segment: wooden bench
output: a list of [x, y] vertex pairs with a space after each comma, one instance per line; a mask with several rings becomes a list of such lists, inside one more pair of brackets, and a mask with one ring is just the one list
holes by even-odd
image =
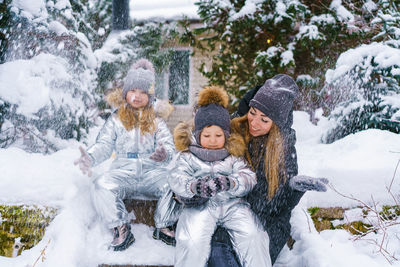
[[154, 214], [156, 209], [157, 201], [158, 200], [140, 200], [130, 199], [128, 200], [124, 200], [125, 205], [128, 212], [130, 212], [133, 210], [136, 217], [137, 218], [131, 222], [135, 224], [140, 223], [145, 224], [153, 227], [155, 226], [154, 221]]

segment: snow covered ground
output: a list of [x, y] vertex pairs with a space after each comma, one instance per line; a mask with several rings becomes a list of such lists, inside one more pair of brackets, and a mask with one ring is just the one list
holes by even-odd
[[[44, 261], [38, 261], [35, 266], [96, 266], [101, 263], [116, 264], [126, 264], [173, 265], [174, 248], [152, 239], [152, 229], [145, 225], [133, 225], [133, 231], [136, 238], [135, 244], [124, 252], [115, 252], [107, 250], [111, 235], [98, 219], [95, 214], [87, 193], [91, 179], [81, 174], [79, 168], [73, 165], [73, 161], [79, 157], [79, 142], [71, 141], [67, 148], [50, 155], [32, 154], [16, 148], [0, 149], [0, 204], [33, 204], [57, 207], [59, 212], [47, 229], [44, 238], [32, 249], [15, 258], [0, 257], [0, 266], [33, 266], [45, 246], [46, 256]], [[331, 144], [320, 144], [319, 139], [328, 122], [322, 117], [317, 126], [310, 123], [305, 112], [295, 112], [294, 127], [297, 132], [297, 150], [299, 162], [299, 173], [319, 177], [327, 177], [334, 188], [344, 195], [356, 198], [369, 204], [373, 203], [372, 198], [378, 205], [389, 204], [393, 206], [394, 202], [387, 189], [394, 177], [394, 181], [391, 190], [398, 200], [400, 185], [400, 170], [394, 175], [396, 166], [400, 158], [400, 136], [390, 132], [371, 129], [347, 137]], [[353, 241], [352, 236], [343, 230], [326, 230], [318, 233], [312, 225], [310, 216], [306, 213], [307, 207], [357, 207], [358, 203], [330, 189], [326, 193], [307, 192], [292, 214], [292, 236], [296, 241], [292, 250], [284, 248], [275, 266], [280, 267], [286, 266], [331, 267], [343, 266], [362, 267], [400, 266], [400, 261], [394, 261], [392, 266], [379, 251], [377, 246], [371, 240], [382, 240], [382, 235], [370, 234], [361, 241]], [[385, 248], [397, 258], [400, 251], [400, 241], [396, 234], [400, 232], [399, 226], [393, 226], [387, 230], [388, 235], [385, 239]], [[98, 173], [108, 167], [109, 161], [94, 169]], [[97, 132], [96, 128], [92, 133], [89, 142], [93, 142]]]

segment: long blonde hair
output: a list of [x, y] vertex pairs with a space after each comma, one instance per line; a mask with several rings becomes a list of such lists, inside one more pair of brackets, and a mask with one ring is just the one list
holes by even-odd
[[139, 127], [142, 135], [148, 133], [153, 134], [156, 129], [155, 121], [156, 115], [154, 111], [153, 106], [148, 104], [140, 111], [132, 108], [129, 104], [125, 103], [120, 106], [118, 111], [118, 115], [122, 123], [127, 131], [129, 131], [135, 128]]
[[[268, 186], [268, 199], [272, 199], [276, 192], [280, 184], [286, 182], [286, 172], [284, 158], [284, 140], [280, 131], [277, 125], [273, 123], [264, 144], [265, 150], [266, 148], [264, 159], [264, 171]], [[254, 170], [257, 168], [264, 153], [260, 153], [256, 162], [252, 162], [248, 148], [250, 142], [253, 138], [249, 132], [248, 120], [247, 114], [238, 118], [234, 118], [231, 122], [231, 131], [241, 134], [244, 138], [246, 146], [246, 153], [245, 151], [246, 158]]]

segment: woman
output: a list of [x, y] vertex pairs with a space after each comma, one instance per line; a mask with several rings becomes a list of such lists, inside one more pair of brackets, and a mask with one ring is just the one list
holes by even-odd
[[[295, 146], [296, 138], [295, 131], [291, 128], [293, 121], [293, 102], [299, 91], [298, 87], [292, 78], [287, 75], [279, 74], [265, 82], [263, 86], [254, 88], [245, 96], [240, 105], [239, 114], [246, 109], [246, 103], [249, 103], [248, 113], [231, 121], [232, 132], [243, 136], [247, 147], [246, 158], [256, 173], [257, 179], [257, 184], [246, 198], [255, 214], [257, 214], [264, 228], [268, 232], [270, 240], [269, 245], [271, 260], [273, 264], [290, 236], [290, 218], [292, 209], [297, 205], [306, 190], [326, 191], [326, 179], [314, 179], [304, 176], [296, 176], [298, 172], [296, 151]], [[232, 258], [236, 258], [226, 232], [223, 228], [218, 228], [212, 240], [212, 250], [208, 264], [209, 267], [226, 266], [241, 266], [238, 264], [230, 265], [226, 262], [232, 262]]]

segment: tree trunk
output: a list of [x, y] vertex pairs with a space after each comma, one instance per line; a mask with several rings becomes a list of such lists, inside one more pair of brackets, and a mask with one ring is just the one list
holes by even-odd
[[128, 29], [129, 25], [129, 0], [113, 0], [112, 10], [113, 20], [113, 30], [124, 30]]

